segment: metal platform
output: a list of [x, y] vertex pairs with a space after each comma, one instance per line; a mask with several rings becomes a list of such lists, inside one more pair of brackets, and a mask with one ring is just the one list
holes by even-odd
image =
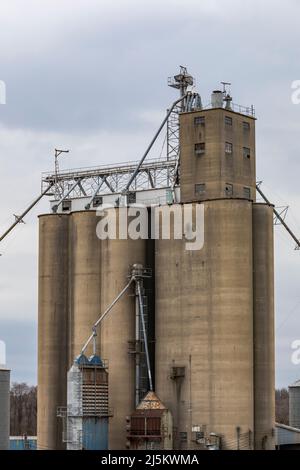
[[[82, 168], [65, 171], [61, 171], [57, 174], [50, 172], [42, 173], [42, 191], [49, 186], [53, 182], [53, 192], [56, 200], [62, 197], [68, 197], [69, 199], [81, 197], [93, 197], [98, 194], [117, 193], [122, 193], [137, 167], [138, 162], [131, 162], [99, 166], [98, 167]], [[154, 159], [145, 161], [139, 170], [137, 176], [130, 186], [129, 191], [135, 191], [168, 187], [170, 183], [174, 179], [176, 163], [176, 158], [170, 159]]]

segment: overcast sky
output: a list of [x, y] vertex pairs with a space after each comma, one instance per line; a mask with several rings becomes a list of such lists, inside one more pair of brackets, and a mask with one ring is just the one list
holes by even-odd
[[[186, 65], [195, 78], [204, 103], [208, 102], [211, 91], [219, 87], [222, 80], [232, 82], [233, 101], [244, 105], [255, 104], [257, 116], [257, 175], [270, 199], [279, 206], [289, 205], [288, 222], [300, 237], [300, 197], [299, 193], [300, 155], [300, 105], [291, 104], [291, 83], [300, 78], [299, 59], [300, 31], [299, 27], [300, 1], [252, 0], [181, 0], [164, 1], [104, 0], [2, 0], [0, 7], [0, 79], [7, 84], [7, 104], [0, 106], [0, 151], [1, 173], [0, 200], [0, 229], [4, 230], [18, 213], [40, 192], [40, 173], [53, 168], [53, 151], [55, 147], [72, 149], [63, 164], [64, 168], [89, 166], [106, 163], [139, 159], [176, 92], [167, 87], [167, 77], [176, 74], [179, 65]], [[0, 247], [0, 340], [6, 341], [8, 365], [12, 368], [12, 379], [36, 384], [37, 293], [37, 214], [48, 210], [48, 200], [39, 205]], [[276, 228], [276, 352], [277, 386], [285, 386], [300, 378], [300, 367], [291, 363], [291, 343], [300, 337], [300, 251], [294, 251], [294, 244], [281, 226]]]

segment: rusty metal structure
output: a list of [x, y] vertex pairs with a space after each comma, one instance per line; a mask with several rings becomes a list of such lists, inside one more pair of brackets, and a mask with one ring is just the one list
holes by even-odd
[[141, 401], [131, 416], [127, 418], [127, 447], [136, 450], [160, 450], [158, 449], [171, 450], [173, 447], [173, 427], [172, 416], [170, 412], [161, 402], [155, 394], [156, 393], [149, 391]]

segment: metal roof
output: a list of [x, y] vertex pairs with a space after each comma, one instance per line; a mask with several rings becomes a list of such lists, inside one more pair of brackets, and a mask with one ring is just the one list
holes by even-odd
[[289, 388], [292, 387], [300, 387], [300, 380], [297, 380], [297, 381], [290, 385]]

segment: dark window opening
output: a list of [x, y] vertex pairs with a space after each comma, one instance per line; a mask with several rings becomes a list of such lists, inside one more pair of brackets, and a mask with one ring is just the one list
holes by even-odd
[[97, 207], [101, 205], [102, 205], [103, 201], [103, 197], [101, 196], [95, 196], [93, 200], [93, 207]]
[[225, 116], [225, 125], [230, 126], [232, 126], [233, 122], [232, 118], [228, 116]]
[[179, 433], [180, 437], [180, 441], [183, 442], [187, 442], [187, 432], [181, 432]]
[[244, 196], [245, 198], [250, 199], [251, 199], [251, 189], [247, 187], [245, 187], [243, 188]]
[[243, 122], [243, 127], [244, 131], [250, 131], [250, 123], [248, 122]]
[[195, 144], [195, 153], [196, 155], [200, 155], [205, 153], [205, 143], [201, 142], [203, 143], [199, 143]]
[[195, 194], [198, 195], [203, 195], [205, 192], [206, 187], [205, 183], [197, 183], [199, 184], [195, 184]]
[[71, 202], [70, 200], [66, 200], [62, 202], [62, 211], [66, 212], [71, 210]]
[[232, 143], [228, 142], [226, 142], [225, 145], [225, 153], [228, 154], [232, 154], [233, 152], [233, 147]]
[[243, 156], [246, 158], [250, 159], [251, 155], [250, 148], [244, 147], [243, 150]]
[[194, 118], [194, 125], [200, 125], [205, 126], [205, 117], [202, 116], [198, 116]]
[[225, 187], [225, 192], [226, 196], [231, 197], [229, 196], [233, 196], [233, 185], [228, 183], [227, 183]]
[[129, 192], [127, 196], [127, 202], [130, 204], [136, 203], [136, 193], [134, 192]]

